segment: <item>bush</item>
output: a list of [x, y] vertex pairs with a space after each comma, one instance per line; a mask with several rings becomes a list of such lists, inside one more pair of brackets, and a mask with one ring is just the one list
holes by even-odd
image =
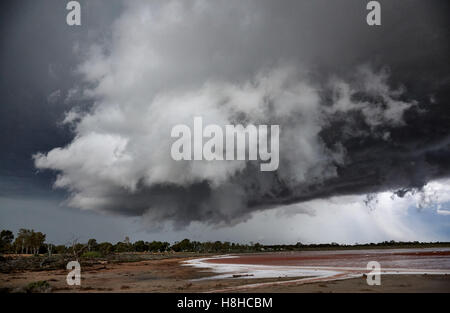
[[28, 293], [44, 293], [49, 292], [51, 291], [51, 287], [49, 283], [48, 282], [44, 280], [45, 281], [38, 281], [29, 283], [25, 288], [25, 291]]
[[101, 258], [102, 256], [102, 254], [100, 252], [96, 251], [89, 251], [84, 253], [83, 253], [81, 257], [84, 258]]
[[113, 253], [113, 245], [111, 243], [107, 242], [104, 242], [97, 245], [96, 250], [101, 252], [103, 255], [107, 255]]

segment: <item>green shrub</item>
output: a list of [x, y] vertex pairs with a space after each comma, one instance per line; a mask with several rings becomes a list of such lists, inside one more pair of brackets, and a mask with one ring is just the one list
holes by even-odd
[[84, 258], [101, 258], [102, 256], [102, 254], [100, 252], [96, 251], [89, 251], [84, 253], [83, 253], [81, 257]]
[[25, 291], [28, 293], [44, 293], [49, 292], [51, 291], [51, 287], [49, 283], [48, 282], [44, 280], [45, 281], [37, 281], [29, 283], [25, 288]]

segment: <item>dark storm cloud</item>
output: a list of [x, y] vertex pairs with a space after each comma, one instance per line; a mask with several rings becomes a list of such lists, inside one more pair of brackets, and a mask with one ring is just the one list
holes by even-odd
[[1, 93], [0, 116], [0, 173], [1, 195], [19, 197], [33, 195], [37, 192], [42, 193], [51, 186], [52, 175], [45, 173], [37, 176], [31, 155], [37, 151], [43, 151], [69, 143], [73, 135], [68, 129], [60, 126], [58, 122], [64, 118], [64, 112], [76, 103], [68, 103], [64, 100], [77, 81], [73, 71], [80, 60], [74, 52], [75, 43], [85, 41], [94, 34], [105, 34], [118, 7], [117, 1], [110, 1], [111, 5], [105, 8], [99, 6], [99, 2], [82, 2], [84, 10], [88, 8], [97, 17], [88, 23], [92, 25], [91, 30], [84, 28], [77, 29], [68, 27], [65, 20], [67, 12], [65, 8], [66, 2], [53, 0], [29, 1], [2, 1], [0, 13], [0, 31], [1, 35], [0, 48], [0, 89]]
[[[365, 23], [365, 1], [276, 1], [160, 2], [135, 1], [126, 5], [123, 14], [111, 26], [110, 33], [90, 36], [88, 41], [80, 44], [84, 51], [77, 72], [84, 79], [76, 84], [83, 95], [97, 102], [90, 110], [75, 109], [66, 116], [66, 122], [75, 128], [76, 137], [68, 146], [36, 156], [36, 167], [56, 170], [59, 174], [56, 185], [70, 191], [69, 205], [77, 207], [128, 215], [140, 215], [153, 224], [169, 220], [180, 226], [196, 221], [225, 224], [241, 221], [257, 210], [282, 204], [346, 194], [360, 194], [391, 190], [400, 195], [413, 188], [421, 188], [427, 181], [450, 175], [450, 132], [448, 43], [449, 33], [447, 17], [449, 6], [446, 1], [426, 1], [382, 2], [382, 27], [368, 27]], [[194, 115], [202, 115], [210, 123], [222, 124], [239, 120], [255, 123], [279, 123], [281, 127], [280, 171], [265, 174], [251, 164], [174, 164], [168, 152], [170, 127], [178, 123], [189, 123]]]

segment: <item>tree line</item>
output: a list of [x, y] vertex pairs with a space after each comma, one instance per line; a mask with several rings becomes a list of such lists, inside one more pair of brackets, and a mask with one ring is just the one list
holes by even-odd
[[140, 240], [133, 242], [127, 237], [122, 241], [113, 244], [109, 242], [102, 242], [98, 243], [96, 239], [89, 239], [86, 243], [81, 243], [75, 240], [65, 245], [55, 245], [50, 243], [46, 243], [46, 235], [41, 232], [37, 232], [27, 229], [19, 229], [16, 238], [11, 230], [2, 230], [0, 234], [0, 253], [6, 254], [10, 253], [23, 254], [68, 254], [92, 256], [98, 256], [116, 253], [131, 252], [166, 252], [170, 251], [179, 252], [213, 253], [248, 252], [279, 251], [289, 251], [315, 249], [362, 248], [416, 247], [427, 246], [450, 246], [450, 242], [423, 243], [418, 241], [410, 242], [386, 241], [378, 243], [343, 245], [337, 243], [321, 244], [303, 244], [299, 242], [295, 244], [275, 245], [265, 245], [257, 243], [242, 244], [218, 241], [210, 242], [205, 242], [193, 241], [186, 239], [170, 244], [169, 242], [153, 241], [151, 242]]
[[41, 232], [35, 232], [34, 230], [24, 229], [20, 229], [15, 240], [12, 231], [8, 230], [2, 230], [0, 234], [0, 253], [11, 253], [34, 254], [38, 254], [44, 244], [46, 237], [46, 235]]

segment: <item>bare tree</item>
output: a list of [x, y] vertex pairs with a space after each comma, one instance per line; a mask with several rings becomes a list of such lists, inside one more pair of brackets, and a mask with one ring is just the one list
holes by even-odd
[[48, 243], [47, 246], [48, 256], [50, 257], [52, 256], [52, 252], [54, 245], [50, 243]]
[[82, 244], [78, 242], [80, 238], [74, 237], [74, 239], [72, 239], [69, 245], [71, 251], [75, 259], [78, 260], [81, 255], [83, 254], [86, 249], [88, 249], [88, 244]]

